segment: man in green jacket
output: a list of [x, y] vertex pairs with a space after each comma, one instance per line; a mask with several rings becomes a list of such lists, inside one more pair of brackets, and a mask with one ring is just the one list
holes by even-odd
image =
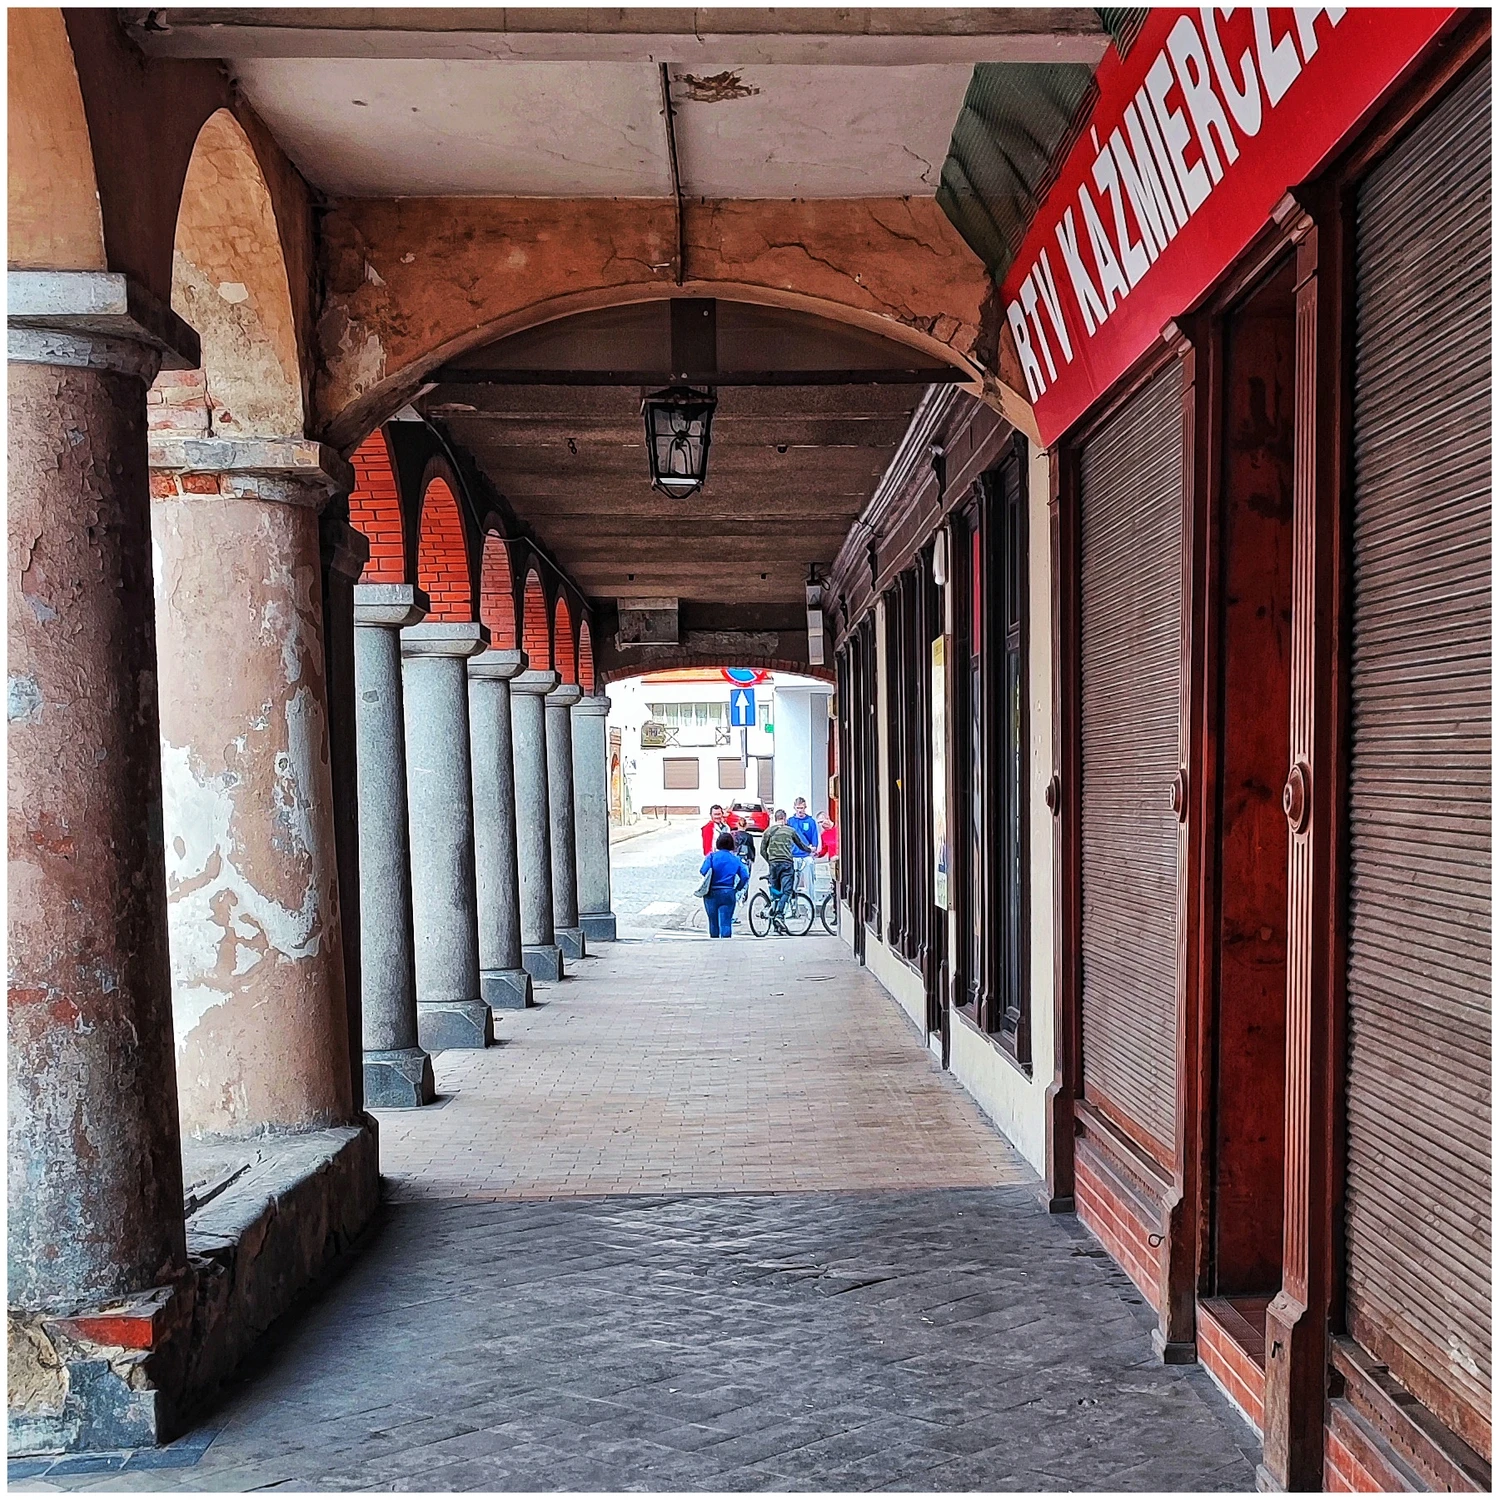
[[777, 915], [783, 912], [786, 900], [794, 887], [794, 864], [798, 848], [809, 855], [814, 849], [798, 831], [788, 825], [785, 809], [776, 809], [773, 821], [762, 842], [761, 851], [768, 863], [770, 886], [774, 896], [773, 907]]

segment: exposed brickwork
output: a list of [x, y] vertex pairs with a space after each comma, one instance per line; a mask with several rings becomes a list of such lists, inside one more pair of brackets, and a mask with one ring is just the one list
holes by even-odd
[[383, 429], [375, 429], [353, 454], [351, 460], [356, 476], [356, 483], [349, 500], [350, 521], [370, 542], [370, 555], [361, 575], [361, 582], [369, 584], [400, 584], [406, 582], [406, 557], [404, 527], [396, 481]]
[[1213, 1316], [1211, 1310], [1199, 1303], [1197, 1318], [1197, 1343], [1199, 1359], [1244, 1414], [1257, 1433], [1263, 1433], [1265, 1371]]
[[463, 527], [455, 495], [445, 479], [433, 478], [423, 496], [418, 544], [418, 586], [429, 595], [431, 603], [429, 618], [434, 621], [466, 621], [474, 618], [471, 576]]
[[556, 607], [554, 624], [555, 664], [563, 683], [573, 683], [577, 681], [577, 673], [571, 612], [564, 596], [559, 595]]
[[480, 601], [480, 621], [490, 632], [492, 648], [500, 649], [514, 649], [516, 645], [516, 627], [513, 579], [506, 545], [496, 532], [486, 534], [481, 562]]
[[531, 668], [535, 670], [550, 670], [552, 660], [547, 608], [543, 589], [537, 574], [533, 571], [527, 576], [523, 607], [523, 648], [528, 655]]
[[1078, 1216], [1131, 1279], [1152, 1307], [1160, 1311], [1161, 1250], [1150, 1245], [1149, 1236], [1158, 1231], [1143, 1219], [1134, 1205], [1103, 1179], [1079, 1152], [1075, 1174], [1076, 1200]]
[[210, 408], [205, 372], [199, 369], [186, 371], [165, 370], [159, 373], [147, 393], [147, 420], [149, 431], [195, 434], [203, 434], [211, 431]]
[[582, 620], [579, 626], [578, 681], [586, 693], [590, 695], [595, 693], [596, 685], [590, 629], [587, 620]]

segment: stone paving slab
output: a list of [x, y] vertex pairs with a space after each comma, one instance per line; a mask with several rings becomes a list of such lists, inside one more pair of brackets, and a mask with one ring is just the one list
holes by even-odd
[[1199, 1368], [1162, 1366], [1149, 1347], [1153, 1319], [1136, 1290], [1072, 1218], [1044, 1213], [1029, 1169], [922, 1047], [899, 1009], [834, 940], [614, 944], [545, 994], [538, 1011], [504, 1017], [505, 1046], [437, 1059], [446, 1108], [381, 1116], [388, 1198], [363, 1254], [307, 1315], [278, 1329], [196, 1437], [191, 1467], [45, 1473], [12, 1481], [13, 1490], [808, 1491], [1252, 1490], [1258, 1449], [1252, 1433]]
[[969, 1096], [925, 1051], [899, 1008], [835, 937], [615, 943], [573, 966], [563, 983], [538, 988], [535, 1009], [504, 1014], [497, 1023], [502, 1045], [484, 1052], [444, 1052], [433, 1059], [442, 1110], [379, 1111], [382, 1162], [393, 1199], [542, 1197], [673, 1191], [746, 1192], [996, 1185], [1034, 1180], [1026, 1163], [983, 1118]]
[[[165, 1489], [632, 1490], [1252, 1490], [1258, 1449], [1250, 1431], [1198, 1368], [1161, 1366], [1150, 1349], [1150, 1317], [1124, 1275], [1098, 1255], [1073, 1219], [1046, 1215], [1027, 1186], [859, 1193], [647, 1196], [457, 1204], [422, 1201], [390, 1205], [366, 1254], [301, 1325], [285, 1334], [214, 1419], [221, 1430], [196, 1467], [152, 1472], [151, 1487]], [[112, 1488], [98, 1475], [43, 1479], [17, 1488]], [[1036, 1314], [1015, 1330], [1014, 1309]]]

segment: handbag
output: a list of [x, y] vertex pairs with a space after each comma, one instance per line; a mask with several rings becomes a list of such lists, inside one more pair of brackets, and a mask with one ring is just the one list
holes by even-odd
[[694, 893], [697, 898], [704, 898], [710, 893], [712, 885], [712, 868], [705, 874], [699, 886]]

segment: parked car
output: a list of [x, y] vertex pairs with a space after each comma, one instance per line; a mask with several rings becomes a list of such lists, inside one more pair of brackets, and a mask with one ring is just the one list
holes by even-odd
[[742, 820], [758, 831], [763, 832], [769, 827], [771, 819], [770, 813], [760, 801], [748, 802], [734, 801], [727, 811], [727, 820], [731, 828], [738, 828]]

